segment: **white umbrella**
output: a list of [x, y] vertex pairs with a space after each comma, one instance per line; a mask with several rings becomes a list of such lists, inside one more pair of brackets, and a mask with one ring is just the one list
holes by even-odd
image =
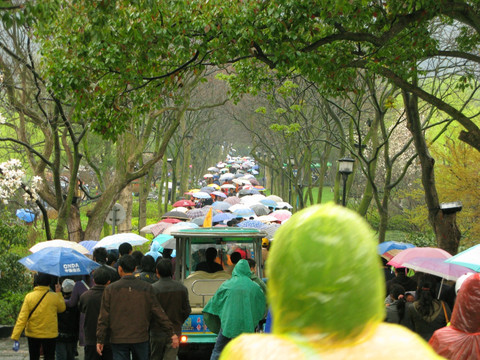
[[241, 179], [240, 178], [236, 179], [233, 179], [232, 182], [233, 182], [240, 185], [244, 185], [251, 184], [249, 180], [245, 179]]
[[286, 202], [284, 202], [280, 201], [282, 202], [277, 202], [277, 209], [292, 209], [293, 207], [293, 206]]
[[30, 252], [35, 253], [45, 248], [52, 247], [57, 247], [68, 248], [73, 249], [84, 255], [89, 253], [89, 250], [87, 249], [83, 246], [73, 241], [61, 240], [55, 239], [57, 240], [50, 240], [38, 243], [29, 249]]
[[132, 246], [141, 245], [149, 241], [149, 240], [137, 234], [133, 233], [120, 233], [105, 237], [98, 242], [93, 248], [103, 247], [108, 250], [113, 249], [117, 249], [123, 243], [130, 243]]
[[269, 199], [274, 201], [278, 203], [279, 202], [283, 202], [283, 199], [278, 196], [274, 195], [270, 195], [265, 198], [268, 199]]
[[262, 222], [267, 223], [275, 222], [279, 221], [278, 219], [270, 215], [262, 215], [257, 218], [257, 220]]
[[468, 249], [463, 251], [448, 259], [446, 262], [463, 266], [473, 270], [480, 273], [480, 243]]
[[236, 186], [232, 184], [224, 184], [220, 186], [222, 189], [236, 189]]

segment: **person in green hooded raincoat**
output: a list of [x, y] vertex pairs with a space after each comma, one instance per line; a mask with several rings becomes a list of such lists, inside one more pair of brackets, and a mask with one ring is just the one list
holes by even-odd
[[232, 273], [232, 277], [221, 285], [212, 298], [207, 304], [203, 311], [205, 323], [211, 331], [218, 334], [218, 336], [210, 359], [215, 360], [219, 358], [221, 352], [228, 342], [232, 339], [243, 333], [252, 333], [259, 322], [265, 315], [266, 303], [266, 299], [264, 294], [259, 285], [251, 280], [251, 273], [249, 265], [246, 260], [240, 260], [236, 265]]

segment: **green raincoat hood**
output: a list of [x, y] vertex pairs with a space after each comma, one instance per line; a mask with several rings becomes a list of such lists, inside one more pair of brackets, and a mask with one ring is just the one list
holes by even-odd
[[203, 310], [205, 323], [211, 331], [218, 333], [222, 329], [223, 335], [229, 338], [233, 338], [243, 333], [252, 333], [265, 314], [266, 300], [262, 290], [257, 284], [250, 279], [251, 273], [247, 260], [240, 260], [235, 267], [232, 273], [232, 278], [223, 283], [212, 298], [207, 304]]

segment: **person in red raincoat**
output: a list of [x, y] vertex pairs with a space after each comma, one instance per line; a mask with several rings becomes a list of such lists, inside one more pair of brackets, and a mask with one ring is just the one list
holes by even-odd
[[430, 339], [429, 343], [438, 354], [448, 359], [455, 360], [480, 359], [480, 272], [467, 278], [464, 282], [458, 293], [455, 305], [452, 314], [451, 325], [437, 330]]

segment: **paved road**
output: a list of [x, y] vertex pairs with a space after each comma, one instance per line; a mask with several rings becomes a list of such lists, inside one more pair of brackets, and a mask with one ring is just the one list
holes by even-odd
[[[29, 359], [27, 339], [23, 336], [20, 340], [20, 349], [17, 353], [12, 350], [13, 341], [8, 338], [0, 338], [0, 360], [27, 360]], [[79, 356], [75, 359], [84, 360], [83, 347], [78, 346]]]

